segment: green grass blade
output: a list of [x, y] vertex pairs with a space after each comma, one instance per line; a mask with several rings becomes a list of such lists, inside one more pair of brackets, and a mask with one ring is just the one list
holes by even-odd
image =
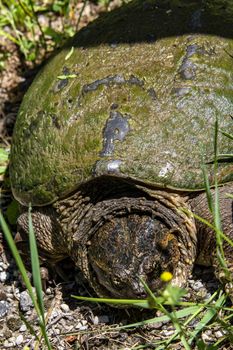
[[[192, 313], [190, 317], [183, 323], [184, 327], [187, 328], [187, 327], [191, 321], [197, 317], [204, 309], [205, 308], [209, 307], [208, 306], [213, 300], [216, 297], [217, 293], [216, 291], [204, 304], [199, 304], [197, 305], [198, 309]], [[179, 334], [179, 333], [177, 330], [166, 342], [166, 346], [167, 346], [173, 342], [175, 340], [176, 340]], [[189, 339], [189, 343], [191, 346], [191, 343]]]
[[205, 189], [207, 197], [207, 199], [209, 210], [212, 214], [214, 210], [213, 207], [214, 207], [213, 204], [213, 200], [211, 192], [210, 187], [209, 179], [207, 173], [206, 168], [203, 164], [202, 169], [202, 170], [204, 178]]
[[[160, 316], [149, 319], [134, 323], [117, 327], [113, 328], [117, 331], [120, 330], [135, 328], [154, 323], [157, 323], [166, 322], [170, 321], [170, 317], [163, 315], [164, 316]], [[199, 310], [199, 306], [194, 305], [194, 306], [187, 307], [176, 312], [176, 317], [179, 319], [186, 317], [190, 315], [191, 315]], [[71, 332], [63, 333], [63, 335], [72, 335], [85, 333], [87, 331], [79, 331], [77, 332]], [[89, 333], [94, 333], [99, 331], [97, 330], [92, 330], [94, 331], [89, 331]], [[109, 330], [110, 331], [114, 330], [111, 327]]]
[[[189, 215], [191, 215], [196, 219], [212, 229], [214, 231], [216, 231], [216, 227], [210, 223], [210, 222], [205, 219], [204, 219], [198, 215], [184, 208], [181, 210]], [[218, 232], [218, 233], [227, 243], [233, 247], [233, 241], [228, 237], [221, 231]]]
[[19, 45], [19, 41], [14, 37], [8, 33], [0, 29], [0, 35], [7, 38], [8, 39], [17, 45]]
[[[214, 219], [215, 227], [219, 230], [221, 231], [221, 218], [219, 202], [219, 194], [217, 177], [218, 167], [218, 119], [216, 119], [215, 126], [214, 148], [214, 168], [215, 188], [215, 193], [214, 212]], [[217, 234], [217, 236], [218, 244], [221, 245], [222, 243], [221, 237]]]
[[226, 193], [226, 197], [229, 198], [233, 199], [233, 195], [228, 193]]
[[151, 308], [149, 301], [146, 299], [119, 299], [101, 298], [84, 297], [72, 295], [70, 296], [81, 301], [86, 301], [90, 302], [103, 303], [119, 305], [127, 305], [136, 306], [142, 308]]
[[1, 163], [6, 162], [8, 161], [9, 155], [9, 151], [4, 148], [0, 148], [0, 161]]
[[216, 304], [208, 309], [205, 314], [199, 322], [195, 328], [195, 330], [191, 333], [191, 337], [189, 339], [189, 343], [190, 345], [197, 336], [205, 327], [216, 315], [219, 310], [219, 308], [223, 305], [226, 300], [226, 298], [225, 294], [222, 294], [216, 302]]
[[20, 315], [20, 317], [26, 326], [29, 332], [34, 336], [37, 341], [39, 341], [39, 338], [36, 333], [34, 329], [30, 323], [25, 317], [23, 313], [19, 313]]
[[222, 153], [218, 154], [218, 162], [220, 157], [222, 158], [226, 157], [225, 158], [233, 157], [233, 154], [231, 153], [223, 153], [221, 154]]
[[39, 257], [36, 242], [35, 235], [32, 222], [31, 211], [31, 206], [30, 204], [28, 213], [29, 223], [29, 240], [31, 259], [32, 271], [34, 287], [35, 287], [36, 291], [38, 306], [38, 316], [40, 320], [40, 326], [41, 332], [48, 348], [50, 350], [52, 350], [47, 334], [46, 329], [46, 325], [44, 313], [44, 306], [42, 288], [41, 278], [40, 271]]
[[220, 211], [219, 194], [217, 175], [218, 171], [218, 119], [216, 119], [215, 126], [214, 150], [214, 167], [215, 189], [215, 193], [214, 214], [214, 221], [216, 236], [216, 244], [217, 242], [216, 248], [217, 256], [219, 263], [223, 270], [228, 280], [230, 277], [230, 273], [228, 269], [227, 265], [223, 248], [223, 241], [221, 233], [220, 235], [221, 229], [221, 215]]
[[223, 135], [231, 139], [232, 141], [233, 139], [233, 135], [221, 130], [219, 130]]
[[65, 61], [66, 61], [71, 57], [74, 52], [74, 47], [73, 45], [65, 57]]
[[31, 205], [29, 208], [29, 216], [28, 214], [29, 220], [29, 240], [31, 259], [33, 283], [36, 290], [37, 299], [40, 311], [40, 315], [42, 319], [42, 322], [45, 323], [44, 314], [44, 307], [42, 290], [42, 286], [40, 273], [40, 269], [38, 252], [36, 242], [35, 235], [32, 222], [31, 211]]
[[0, 223], [7, 242], [8, 244], [12, 254], [21, 274], [24, 283], [26, 287], [34, 305], [36, 310], [38, 310], [38, 307], [36, 299], [29, 279], [24, 265], [20, 255], [18, 251], [12, 236], [4, 218], [1, 212], [0, 213]]

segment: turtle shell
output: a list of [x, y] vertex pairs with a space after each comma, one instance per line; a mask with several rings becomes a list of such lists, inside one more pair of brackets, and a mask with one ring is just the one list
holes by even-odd
[[[201, 2], [179, 1], [179, 6], [173, 5], [173, 1], [133, 1], [127, 5], [104, 16], [83, 29], [49, 60], [37, 76], [24, 98], [15, 125], [10, 166], [10, 173], [13, 192], [16, 198], [23, 204], [44, 205], [52, 202], [74, 190], [80, 184], [95, 177], [108, 174], [138, 181], [155, 186], [169, 187], [189, 191], [201, 189], [204, 185], [201, 164], [213, 160], [214, 148], [214, 126], [217, 117], [221, 129], [233, 134], [233, 15], [233, 9], [226, 7], [218, 11], [213, 11], [213, 0], [209, 9], [208, 2], [201, 8]], [[224, 182], [233, 180], [232, 165], [221, 163], [219, 167], [219, 181]], [[219, 132], [218, 143], [219, 153], [230, 153], [232, 148], [230, 141]], [[213, 177], [212, 165], [207, 165], [208, 174], [211, 182]]]

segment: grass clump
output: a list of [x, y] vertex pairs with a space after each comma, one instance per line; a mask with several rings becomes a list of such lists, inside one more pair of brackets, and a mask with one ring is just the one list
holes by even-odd
[[[79, 28], [81, 19], [84, 12], [85, 8], [90, 2], [86, 0], [81, 2], [82, 4], [81, 8], [77, 10], [78, 5], [80, 4], [80, 0], [44, 0], [40, 1], [26, 0], [2, 0], [0, 3], [0, 36], [4, 37], [16, 44], [27, 61], [36, 61], [46, 56], [46, 53], [52, 51], [54, 48], [62, 45], [66, 39], [74, 35]], [[104, 6], [106, 11], [112, 0], [99, 0], [95, 3]], [[0, 54], [0, 69], [4, 69], [4, 61], [8, 53]], [[55, 26], [53, 24], [59, 17], [59, 25]]]

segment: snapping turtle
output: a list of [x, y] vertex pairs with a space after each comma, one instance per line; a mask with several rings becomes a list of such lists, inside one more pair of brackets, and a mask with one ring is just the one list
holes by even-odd
[[[25, 96], [18, 115], [14, 132], [10, 166], [10, 175], [14, 196], [22, 204], [22, 213], [18, 220], [18, 231], [23, 238], [28, 227], [26, 207], [31, 203], [33, 207], [32, 218], [41, 255], [53, 263], [70, 256], [99, 296], [124, 297], [141, 297], [145, 292], [138, 278], [143, 277], [153, 291], [160, 287], [160, 274], [164, 271], [170, 271], [174, 276], [173, 283], [183, 286], [195, 262], [206, 265], [214, 264], [219, 279], [224, 277], [216, 258], [214, 232], [181, 209], [184, 208], [210, 220], [201, 165], [213, 159], [214, 122], [218, 118], [221, 129], [233, 133], [233, 24], [231, 3], [224, 7], [213, 1], [135, 1], [99, 19], [83, 29], [43, 67]], [[218, 176], [223, 230], [232, 239], [232, 200], [225, 196], [225, 192], [232, 192], [233, 186], [232, 164], [220, 162]], [[232, 142], [219, 133], [218, 144], [220, 153], [230, 153]], [[229, 268], [233, 272], [232, 248], [224, 243], [226, 257]], [[211, 164], [206, 164], [209, 181], [213, 184], [214, 173]]]

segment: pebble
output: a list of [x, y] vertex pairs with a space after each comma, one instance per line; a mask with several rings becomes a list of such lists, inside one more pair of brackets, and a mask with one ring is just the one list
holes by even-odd
[[30, 310], [33, 306], [32, 300], [31, 299], [28, 293], [28, 291], [23, 291], [20, 295], [20, 297], [19, 302], [21, 311], [25, 312]]
[[4, 345], [5, 348], [10, 348], [14, 347], [15, 344], [12, 342], [8, 340], [5, 340], [3, 345]]
[[210, 333], [207, 331], [203, 333], [202, 336], [202, 340], [208, 344], [213, 342], [214, 341], [213, 338], [211, 331]]
[[153, 330], [154, 329], [158, 329], [162, 328], [162, 322], [156, 322], [154, 323], [148, 324], [146, 327], [149, 329]]
[[174, 330], [166, 330], [164, 333], [166, 337], [168, 337], [174, 334]]
[[5, 282], [9, 276], [9, 275], [6, 271], [2, 271], [1, 273], [0, 271], [0, 282]]
[[200, 281], [196, 281], [191, 285], [193, 290], [197, 292], [198, 291], [203, 287], [203, 285]]
[[227, 332], [223, 330], [219, 330], [215, 332], [215, 334], [216, 338], [220, 338], [224, 336], [226, 333]]
[[0, 271], [2, 271], [7, 270], [7, 269], [9, 265], [5, 263], [1, 262], [0, 263]]
[[[56, 318], [61, 315], [61, 310], [59, 309], [53, 309], [51, 315], [50, 316], [50, 320], [52, 320]], [[44, 315], [47, 316], [47, 313]]]
[[93, 324], [96, 325], [100, 324], [99, 323], [99, 319], [98, 316], [94, 316], [93, 320]]
[[69, 306], [66, 304], [64, 303], [60, 305], [61, 310], [66, 313], [67, 312], [71, 311], [70, 310]]
[[61, 330], [57, 328], [54, 328], [54, 331], [58, 336], [61, 332]]
[[8, 312], [10, 304], [6, 301], [5, 300], [1, 300], [0, 303], [0, 318], [4, 317]]
[[76, 326], [75, 325], [75, 329], [80, 330], [84, 330], [88, 329], [88, 325], [86, 320], [81, 320], [83, 321], [78, 322]]
[[53, 293], [51, 288], [47, 288], [46, 290], [46, 294], [49, 295], [51, 295]]
[[11, 298], [11, 299], [14, 297], [13, 293], [8, 293], [6, 294], [7, 298]]
[[27, 329], [26, 325], [24, 324], [23, 323], [19, 330], [21, 332], [25, 332]]
[[24, 339], [23, 340], [23, 335], [20, 334], [19, 337], [18, 335], [15, 341], [16, 345], [19, 345], [23, 343]]

